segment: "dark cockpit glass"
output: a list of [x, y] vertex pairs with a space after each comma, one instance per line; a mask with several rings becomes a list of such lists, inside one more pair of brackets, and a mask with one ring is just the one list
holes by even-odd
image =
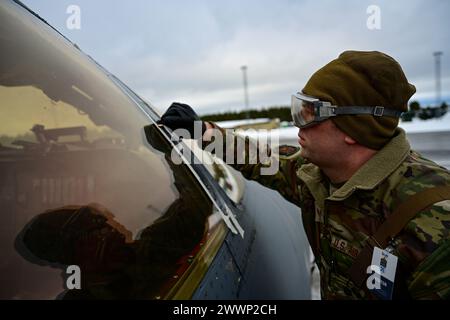
[[[176, 165], [171, 161], [169, 145], [154, 126], [144, 131], [150, 120], [110, 79], [100, 67], [47, 25], [14, 2], [2, 1], [0, 5], [0, 244], [0, 299], [99, 298], [162, 298], [185, 273], [218, 223], [210, 201], [185, 165]], [[69, 272], [69, 266], [79, 267], [79, 273]], [[149, 134], [153, 137], [152, 144], [147, 143]]]

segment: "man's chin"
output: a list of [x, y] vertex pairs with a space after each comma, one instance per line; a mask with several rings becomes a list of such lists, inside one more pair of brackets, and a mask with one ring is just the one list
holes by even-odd
[[300, 151], [300, 156], [304, 159], [311, 163], [315, 164], [314, 160], [311, 158], [311, 154], [309, 153], [307, 149], [302, 147]]
[[303, 158], [307, 159], [308, 157], [308, 153], [306, 149], [304, 147], [300, 147], [300, 156]]

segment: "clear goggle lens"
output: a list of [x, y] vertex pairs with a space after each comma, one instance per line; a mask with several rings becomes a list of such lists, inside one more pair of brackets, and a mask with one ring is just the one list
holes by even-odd
[[314, 102], [320, 100], [312, 98], [308, 99], [303, 99], [303, 96], [301, 96], [297, 95], [292, 95], [291, 100], [291, 112], [292, 116], [295, 126], [302, 128], [309, 126], [317, 122], [318, 117], [317, 113], [319, 109], [315, 106]]
[[377, 117], [387, 116], [389, 117], [398, 118], [401, 116], [402, 112], [393, 108], [378, 106], [338, 106], [332, 106], [330, 102], [325, 101], [321, 101], [318, 99], [299, 92], [291, 97], [291, 112], [295, 127], [304, 128], [315, 125], [332, 117], [342, 115], [369, 115]]

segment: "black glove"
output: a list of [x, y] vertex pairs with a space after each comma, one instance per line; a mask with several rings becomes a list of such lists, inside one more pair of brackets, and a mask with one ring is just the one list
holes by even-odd
[[[189, 105], [180, 103], [174, 102], [162, 116], [159, 122], [173, 130], [181, 128], [188, 130], [192, 138], [194, 138], [194, 123], [196, 121], [202, 121], [195, 112]], [[206, 130], [206, 126], [204, 122], [202, 122], [202, 136]], [[202, 138], [200, 137], [195, 137], [196, 138]]]
[[168, 141], [164, 138], [162, 134], [155, 124], [151, 124], [144, 127], [144, 131], [147, 138], [147, 140], [152, 146], [154, 148], [157, 150], [166, 154], [171, 152], [171, 147]]

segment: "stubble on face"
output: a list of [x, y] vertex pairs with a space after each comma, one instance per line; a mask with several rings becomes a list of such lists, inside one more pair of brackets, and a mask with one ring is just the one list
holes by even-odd
[[337, 128], [331, 120], [327, 120], [307, 129], [300, 129], [298, 135], [299, 137], [298, 141], [301, 147], [300, 155], [312, 163], [320, 167], [324, 167], [334, 163], [338, 160], [343, 149], [344, 145], [343, 141], [344, 137], [344, 133]]

